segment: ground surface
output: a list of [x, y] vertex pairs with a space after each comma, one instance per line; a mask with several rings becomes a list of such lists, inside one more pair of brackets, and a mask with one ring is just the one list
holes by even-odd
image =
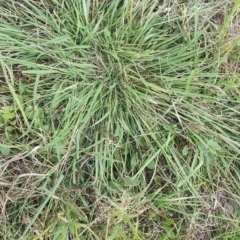
[[6, 1], [0, 0], [0, 211], [0, 239], [64, 239], [183, 239], [203, 240], [218, 239], [240, 239], [240, 99], [239, 95], [240, 87], [240, 37], [239, 0], [193, 1], [167, 0], [163, 1], [137, 0], [133, 1], [121, 0], [110, 1], [104, 0], [38, 0]]

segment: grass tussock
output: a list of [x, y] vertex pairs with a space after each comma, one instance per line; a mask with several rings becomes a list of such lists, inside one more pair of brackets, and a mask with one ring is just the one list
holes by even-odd
[[24, 0], [20, 1], [0, 1], [1, 20], [0, 25], [0, 153], [1, 221], [0, 234], [2, 239], [181, 239], [236, 239], [240, 238], [239, 175], [240, 144], [239, 71], [239, 1], [151, 1], [99, 0], [39, 1]]

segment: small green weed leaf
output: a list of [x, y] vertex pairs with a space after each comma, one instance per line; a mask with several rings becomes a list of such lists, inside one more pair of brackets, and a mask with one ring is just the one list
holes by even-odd
[[161, 232], [159, 240], [168, 240], [169, 239], [167, 235], [168, 234], [162, 233]]
[[161, 222], [161, 220], [159, 214], [158, 214], [154, 211], [150, 211], [148, 215], [148, 219], [152, 219], [159, 223]]
[[37, 113], [37, 116], [34, 123], [35, 127], [41, 126], [44, 118], [44, 112], [42, 108], [38, 108], [36, 109]]
[[215, 155], [210, 152], [208, 152], [208, 155], [207, 153], [205, 157], [207, 157], [205, 159], [207, 164], [210, 165], [215, 165], [214, 156]]
[[19, 91], [20, 95], [23, 95], [25, 91], [25, 86], [20, 80], [19, 83]]
[[210, 140], [209, 140], [207, 144], [208, 144], [209, 148], [213, 150], [220, 150], [221, 148], [221, 146], [216, 142], [212, 139]]
[[117, 190], [115, 191], [119, 190], [119, 184], [114, 181], [110, 181], [112, 182], [109, 182], [109, 186], [112, 188], [110, 189]]
[[157, 215], [157, 213], [153, 211], [151, 211], [148, 216], [149, 219], [155, 219]]
[[13, 126], [15, 126], [17, 122], [15, 118], [14, 120], [10, 121], [10, 124]]
[[11, 112], [7, 112], [7, 113], [2, 114], [2, 117], [5, 121], [6, 122], [11, 119], [15, 118], [15, 114]]
[[4, 119], [5, 123], [10, 120], [15, 118], [14, 107], [12, 106], [7, 106], [2, 109], [4, 110], [0, 112], [2, 112], [1, 117]]
[[3, 119], [2, 115], [0, 115], [0, 124], [4, 124], [5, 122], [4, 121], [4, 117]]
[[165, 207], [166, 203], [166, 200], [162, 198], [160, 198], [156, 200], [155, 205], [157, 208], [162, 209], [160, 208]]
[[38, 100], [43, 96], [41, 94], [36, 94], [36, 100]]
[[182, 151], [182, 155], [185, 156], [189, 155], [188, 154], [188, 150], [189, 150], [188, 146], [185, 146]]
[[174, 220], [172, 219], [168, 219], [163, 223], [169, 226], [174, 225]]
[[133, 179], [129, 177], [126, 177], [122, 180], [124, 180], [125, 185], [133, 187], [134, 186], [138, 186], [140, 182], [138, 179]]
[[204, 153], [208, 150], [207, 149], [205, 145], [201, 143], [200, 142], [198, 146], [200, 151]]
[[131, 159], [131, 167], [133, 168], [137, 166], [137, 158], [135, 154]]
[[111, 234], [107, 239], [108, 240], [122, 239], [126, 239], [125, 236], [125, 234], [123, 228], [120, 226], [115, 226], [112, 231]]
[[174, 233], [171, 228], [171, 227], [168, 226], [170, 225], [164, 224], [163, 223], [162, 227], [165, 231], [169, 239], [176, 239], [176, 237]]
[[1, 154], [6, 155], [8, 155], [10, 152], [10, 147], [5, 146], [1, 145], [0, 146], [0, 150]]
[[156, 165], [156, 162], [154, 160], [150, 162], [147, 166], [147, 168], [152, 169], [154, 169]]
[[50, 127], [49, 125], [41, 125], [41, 127], [40, 128], [44, 131], [48, 131]]
[[11, 132], [15, 130], [15, 127], [11, 126], [6, 126], [5, 130], [6, 128], [6, 131]]
[[34, 118], [33, 107], [29, 106], [25, 108], [25, 114], [28, 119], [32, 120]]
[[67, 147], [66, 149], [65, 145], [59, 145], [55, 148], [55, 152], [60, 155], [60, 156], [65, 154], [67, 151]]

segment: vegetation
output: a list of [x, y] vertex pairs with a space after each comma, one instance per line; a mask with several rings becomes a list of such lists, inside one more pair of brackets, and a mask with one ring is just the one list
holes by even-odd
[[113, 0], [37, 0], [6, 1], [0, 0], [0, 179], [1, 194], [0, 198], [1, 214], [0, 239], [57, 239], [93, 239], [167, 239], [240, 239], [240, 95], [240, 73], [239, 0], [215, 1], [196, 0], [192, 1], [177, 0]]

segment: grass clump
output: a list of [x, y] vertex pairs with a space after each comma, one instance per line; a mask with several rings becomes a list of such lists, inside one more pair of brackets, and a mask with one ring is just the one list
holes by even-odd
[[175, 1], [109, 1], [105, 0], [83, 1], [37, 1], [23, 0], [18, 2], [12, 1], [1, 1], [0, 46], [1, 73], [0, 77], [1, 107], [0, 114], [1, 142], [2, 220], [1, 235], [5, 239], [236, 239], [239, 234], [239, 118], [239, 37], [230, 27], [238, 22], [239, 3], [234, 1], [213, 3], [202, 1], [187, 2]]

